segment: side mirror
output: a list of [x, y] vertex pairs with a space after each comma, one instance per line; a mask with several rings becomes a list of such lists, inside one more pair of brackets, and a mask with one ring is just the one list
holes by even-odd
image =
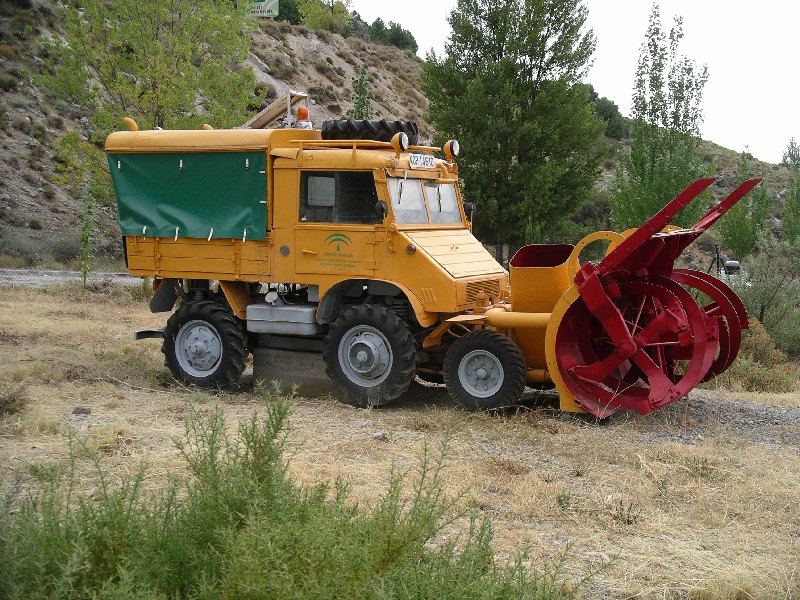
[[464, 212], [467, 217], [468, 221], [472, 222], [473, 221], [476, 209], [476, 206], [474, 202], [464, 202], [463, 204]]
[[380, 200], [375, 203], [373, 207], [376, 216], [380, 219], [382, 223], [388, 214], [388, 204], [384, 201]]

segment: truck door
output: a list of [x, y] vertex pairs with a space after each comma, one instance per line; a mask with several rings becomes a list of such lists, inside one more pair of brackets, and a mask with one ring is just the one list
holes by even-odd
[[375, 210], [377, 196], [373, 171], [335, 171], [303, 170], [300, 174], [300, 196], [298, 222], [295, 231], [297, 252], [296, 253], [296, 273], [331, 274], [357, 276], [372, 276], [376, 270], [375, 251], [377, 228], [382, 222]]

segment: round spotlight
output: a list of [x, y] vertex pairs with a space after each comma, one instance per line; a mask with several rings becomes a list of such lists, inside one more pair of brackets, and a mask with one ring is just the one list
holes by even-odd
[[391, 143], [395, 151], [399, 154], [399, 153], [407, 151], [409, 147], [409, 139], [407, 134], [403, 132], [399, 132], [392, 137]]
[[443, 150], [448, 162], [453, 162], [456, 157], [458, 157], [460, 150], [460, 146], [457, 140], [453, 139], [448, 141], [444, 146]]

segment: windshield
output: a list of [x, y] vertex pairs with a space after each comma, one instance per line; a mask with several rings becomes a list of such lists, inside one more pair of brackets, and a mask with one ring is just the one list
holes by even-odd
[[458, 224], [462, 222], [458, 202], [456, 188], [454, 183], [438, 183], [434, 180], [388, 177], [387, 182], [388, 188], [396, 223], [401, 224]]
[[438, 184], [434, 181], [430, 180], [425, 180], [424, 185], [432, 223], [442, 223], [449, 224], [461, 222], [461, 215], [458, 205], [458, 199], [455, 187], [455, 184]]

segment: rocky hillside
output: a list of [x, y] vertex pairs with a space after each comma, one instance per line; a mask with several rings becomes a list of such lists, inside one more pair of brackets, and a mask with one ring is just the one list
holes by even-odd
[[[39, 48], [40, 39], [59, 31], [55, 3], [48, 0], [0, 1], [0, 180], [0, 266], [52, 265], [71, 261], [78, 254], [82, 190], [69, 186], [64, 172], [72, 168], [57, 151], [59, 139], [70, 131], [84, 139], [88, 136], [88, 114], [84, 108], [54, 98], [47, 90], [37, 85], [37, 76], [44, 64]], [[317, 125], [326, 119], [342, 117], [351, 106], [352, 79], [361, 67], [365, 68], [373, 99], [373, 108], [377, 117], [418, 121], [422, 139], [430, 139], [433, 130], [427, 120], [427, 99], [418, 91], [422, 62], [415, 55], [389, 47], [287, 24], [263, 20], [254, 33], [251, 53], [247, 62], [255, 71], [262, 105], [250, 107], [254, 113], [291, 89], [309, 93], [312, 118]], [[111, 257], [119, 256], [121, 250], [113, 205], [99, 206], [98, 254]]]
[[[72, 261], [78, 253], [82, 189], [70, 185], [65, 173], [73, 167], [58, 149], [60, 139], [70, 132], [77, 144], [88, 136], [89, 117], [85, 108], [53, 98], [49, 91], [37, 85], [37, 77], [44, 65], [39, 49], [39, 40], [58, 31], [58, 18], [53, 0], [3, 0], [0, 4], [0, 182], [0, 266], [54, 265]], [[429, 140], [434, 132], [427, 118], [428, 102], [418, 88], [423, 62], [413, 54], [390, 47], [280, 22], [261, 21], [254, 33], [251, 52], [247, 62], [256, 74], [261, 105], [250, 106], [254, 113], [292, 89], [309, 93], [312, 119], [318, 125], [327, 118], [341, 118], [352, 105], [352, 81], [360, 67], [366, 69], [376, 117], [411, 120], [418, 122], [421, 140]], [[99, 208], [98, 251], [102, 256], [119, 257], [121, 249], [112, 201]], [[732, 187], [738, 162], [736, 153], [708, 143], [708, 160], [717, 164], [726, 189]], [[756, 166], [779, 201], [789, 175], [785, 168], [760, 162]], [[601, 188], [610, 178], [625, 143], [613, 142], [612, 150], [598, 184]]]
[[277, 97], [282, 97], [290, 90], [300, 90], [310, 94], [310, 105], [313, 121], [318, 125], [326, 119], [342, 118], [352, 106], [352, 81], [361, 68], [365, 68], [373, 103], [373, 110], [377, 117], [417, 121], [422, 139], [430, 139], [433, 131], [427, 119], [427, 99], [418, 89], [423, 62], [415, 55], [392, 47], [373, 44], [357, 38], [346, 38], [324, 31], [310, 31], [302, 26], [294, 26], [282, 22], [262, 21], [253, 36], [253, 43], [248, 63], [254, 70], [265, 101], [262, 107]]

